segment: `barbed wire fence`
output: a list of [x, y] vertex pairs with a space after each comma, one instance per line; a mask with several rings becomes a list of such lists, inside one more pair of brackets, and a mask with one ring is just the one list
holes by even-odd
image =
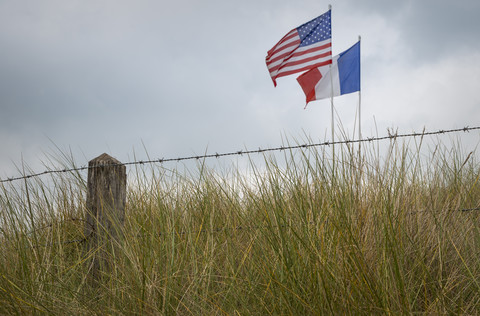
[[[255, 150], [243, 150], [221, 153], [188, 156], [173, 158], [161, 158], [149, 160], [143, 160], [127, 162], [121, 164], [126, 166], [150, 164], [158, 163], [161, 164], [169, 162], [179, 162], [191, 160], [200, 160], [214, 158], [220, 158], [230, 156], [237, 156], [255, 154], [259, 154], [269, 152], [300, 149], [315, 147], [329, 146], [345, 144], [354, 144], [377, 141], [388, 140], [403, 138], [419, 137], [464, 132], [468, 132], [476, 130], [480, 130], [480, 126], [470, 127], [467, 126], [462, 128], [441, 130], [428, 132], [428, 131], [407, 133], [403, 134], [393, 133], [388, 130], [388, 135], [379, 137], [372, 137], [350, 140], [332, 141], [328, 141], [317, 143], [304, 144], [289, 146], [283, 146], [268, 148], [259, 148]], [[66, 173], [87, 170], [91, 168], [106, 167], [120, 165], [118, 164], [109, 164], [107, 165], [98, 165], [94, 167], [89, 167], [87, 165], [75, 168], [70, 168], [51, 170], [46, 170], [42, 172], [29, 174], [16, 177], [11, 177], [4, 179], [0, 179], [0, 183], [4, 183], [18, 181], [50, 174]]]
[[[243, 150], [230, 152], [181, 157], [175, 158], [163, 158], [148, 160], [133, 161], [124, 163], [117, 163], [101, 164], [93, 166], [84, 166], [76, 168], [49, 170], [37, 173], [4, 179], [0, 179], [0, 183], [15, 182], [13, 181], [24, 180], [49, 174], [67, 173], [72, 172], [87, 170], [91, 168], [110, 167], [121, 165], [129, 166], [134, 165], [140, 165], [157, 163], [176, 162], [233, 156], [259, 154], [269, 152], [300, 149], [345, 144], [351, 144], [387, 140], [395, 140], [401, 138], [422, 137], [432, 135], [437, 135], [462, 132], [468, 132], [476, 130], [480, 130], [480, 126], [434, 131], [428, 132], [424, 130], [422, 133], [415, 132], [403, 134], [393, 133], [388, 130], [388, 135], [379, 137], [374, 137], [352, 140], [344, 140], [340, 141], [303, 144], [291, 146], [284, 146], [268, 148], [260, 148], [256, 150]], [[235, 227], [220, 227], [190, 231], [179, 231], [175, 230], [171, 232], [159, 232], [155, 235], [160, 238], [169, 234], [174, 233], [180, 235], [185, 235], [189, 233], [199, 234], [200, 233], [218, 233], [228, 231], [258, 230], [266, 227], [262, 225], [240, 225]], [[91, 237], [91, 233], [80, 238], [60, 242], [64, 244], [81, 243], [85, 242]], [[475, 208], [453, 209], [445, 210], [448, 212], [470, 212], [480, 210], [480, 206]], [[49, 224], [42, 227], [35, 229], [25, 234], [27, 235], [51, 228], [55, 225]], [[73, 221], [86, 222], [84, 219], [74, 218], [63, 220], [66, 221]], [[37, 247], [49, 247], [60, 243], [48, 243], [50, 244], [37, 245]], [[270, 226], [270, 228], [289, 228], [289, 225]], [[422, 211], [415, 211], [409, 214], [413, 215]], [[306, 224], [314, 224], [312, 221]]]

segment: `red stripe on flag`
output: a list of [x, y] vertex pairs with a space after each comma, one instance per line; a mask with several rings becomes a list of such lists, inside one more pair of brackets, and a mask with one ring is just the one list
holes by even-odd
[[304, 64], [314, 60], [326, 57], [331, 56], [331, 51], [325, 53], [313, 56], [299, 60], [295, 61], [287, 62], [285, 62], [270, 69], [269, 68], [270, 72], [288, 67], [296, 66]]
[[[284, 59], [284, 62], [285, 61], [292, 58], [298, 57], [318, 51], [320, 51], [328, 48], [331, 47], [331, 42], [318, 47], [316, 47], [302, 51], [298, 52], [297, 51], [289, 52], [285, 53], [274, 58], [275, 59], [268, 60], [268, 56], [266, 61], [268, 69], [274, 69], [269, 67], [270, 65], [271, 64], [276, 62], [284, 57], [288, 56], [289, 57]], [[322, 55], [318, 55], [316, 56], [322, 57], [326, 57], [327, 55], [331, 55], [331, 50]], [[287, 55], [291, 54], [290, 56]]]
[[[296, 50], [300, 43], [300, 39], [296, 41], [291, 43], [290, 44], [283, 47], [282, 48], [282, 49], [278, 51], [273, 54], [266, 57], [266, 62], [269, 63], [273, 63], [289, 55]], [[288, 50], [280, 55], [276, 55], [279, 53], [283, 51], [287, 48], [291, 48], [289, 47], [294, 47], [293, 49], [289, 50]]]
[[298, 83], [300, 84], [306, 96], [306, 103], [307, 103], [316, 99], [315, 92], [315, 87], [322, 77], [322, 75], [318, 68], [315, 68], [301, 75], [297, 78]]
[[267, 57], [273, 55], [279, 46], [280, 46], [285, 42], [291, 39], [296, 36], [298, 36], [298, 33], [296, 29], [295, 29], [293, 30], [292, 30], [286, 35], [271, 49], [267, 52]]
[[[304, 51], [296, 52], [291, 56], [294, 57], [304, 55], [309, 53], [326, 49], [330, 47], [331, 47], [331, 42], [330, 42], [321, 46], [312, 48]], [[330, 48], [330, 52], [331, 54], [331, 50]]]
[[327, 61], [325, 61], [311, 65], [296, 69], [289, 71], [279, 73], [274, 77], [276, 78], [285, 76], [300, 72], [312, 69], [312, 68], [319, 67], [327, 65], [332, 64], [332, 60], [330, 59]]

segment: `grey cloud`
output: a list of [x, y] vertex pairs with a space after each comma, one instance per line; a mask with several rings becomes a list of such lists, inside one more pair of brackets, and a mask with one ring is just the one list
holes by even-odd
[[[267, 143], [277, 145], [281, 133], [295, 135], [305, 133], [323, 137], [325, 129], [329, 128], [328, 107], [319, 101], [303, 112], [304, 98], [293, 77], [283, 79], [274, 89], [264, 63], [265, 52], [289, 30], [326, 10], [327, 4], [311, 0], [293, 4], [289, 1], [153, 1], [48, 1], [0, 1], [0, 130], [6, 143], [2, 156], [18, 157], [18, 151], [33, 152], [50, 145], [48, 137], [62, 148], [71, 146], [82, 155], [95, 156], [108, 148], [121, 159], [125, 159], [133, 146], [142, 148], [142, 141], [152, 155], [168, 156], [203, 152], [207, 145], [214, 151], [231, 150], [243, 146], [262, 146]], [[454, 6], [445, 2], [333, 1], [337, 26], [352, 17], [368, 19], [376, 17], [400, 34], [399, 47], [391, 51], [381, 51], [363, 64], [365, 86], [374, 85], [384, 63], [399, 59], [399, 64], [422, 63], [432, 58], [439, 60], [461, 48], [479, 51], [476, 36], [480, 24], [472, 18], [480, 7], [473, 1], [460, 2]], [[383, 49], [382, 38], [365, 34], [366, 51], [375, 45]], [[356, 25], [343, 25], [344, 32], [357, 32]], [[389, 58], [378, 62], [379, 54], [389, 54]], [[6, 166], [5, 158], [0, 157], [0, 165]], [[403, 48], [409, 48], [409, 55], [401, 53]]]
[[433, 0], [417, 1], [378, 1], [369, 0], [365, 1], [354, 1], [344, 5], [345, 9], [350, 10], [366, 17], [374, 15], [379, 15], [385, 18], [389, 25], [393, 25], [401, 33], [403, 47], [399, 47], [398, 53], [404, 57], [408, 57], [409, 61], [415, 63], [427, 60], [435, 61], [436, 59], [450, 56], [460, 49], [480, 49], [480, 44], [477, 39], [480, 32], [480, 25], [478, 21], [478, 15], [480, 11], [480, 2], [474, 0], [458, 1]]

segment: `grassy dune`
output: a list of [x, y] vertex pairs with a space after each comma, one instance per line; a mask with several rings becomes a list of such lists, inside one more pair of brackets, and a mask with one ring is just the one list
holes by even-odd
[[179, 173], [156, 166], [130, 170], [124, 236], [119, 242], [112, 267], [95, 284], [89, 281], [89, 262], [95, 253], [85, 253], [83, 238], [85, 187], [85, 174], [55, 175], [47, 185], [41, 177], [0, 188], [0, 314], [52, 314], [89, 315], [94, 314], [191, 315], [239, 315], [398, 314], [480, 314], [480, 210], [460, 211], [480, 207], [480, 170], [475, 153], [462, 153], [460, 146], [446, 147], [439, 144], [431, 150], [392, 141], [388, 149], [380, 151], [374, 144], [362, 144], [362, 160], [358, 156], [357, 147], [337, 146], [334, 164], [329, 147], [285, 152], [283, 157], [266, 156], [263, 163], [251, 163], [248, 171], [233, 169], [221, 172], [201, 164], [189, 173]]

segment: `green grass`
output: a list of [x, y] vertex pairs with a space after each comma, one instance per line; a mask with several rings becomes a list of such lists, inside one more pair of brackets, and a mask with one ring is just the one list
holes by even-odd
[[480, 207], [480, 170], [475, 153], [463, 153], [460, 146], [447, 147], [439, 143], [430, 151], [419, 144], [409, 146], [394, 141], [382, 153], [374, 144], [362, 144], [363, 159], [358, 158], [357, 147], [337, 146], [334, 164], [328, 147], [284, 152], [282, 157], [266, 156], [263, 163], [250, 163], [248, 170], [236, 168], [220, 171], [201, 163], [193, 171], [179, 173], [160, 166], [151, 166], [130, 170], [124, 236], [119, 243], [110, 269], [106, 269], [97, 282], [89, 281], [91, 253], [86, 253], [82, 242], [85, 208], [86, 179], [84, 174], [59, 174], [45, 180], [39, 178], [0, 187], [0, 314], [39, 314], [80, 315], [105, 314], [174, 315], [279, 315], [362, 314], [480, 314], [480, 211], [457, 211]]

